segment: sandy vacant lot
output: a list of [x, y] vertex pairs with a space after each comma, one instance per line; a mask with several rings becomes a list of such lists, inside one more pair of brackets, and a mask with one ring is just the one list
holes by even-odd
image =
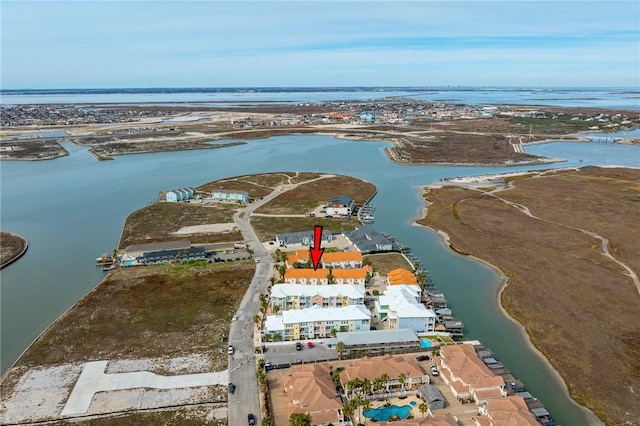
[[640, 170], [592, 167], [579, 170], [551, 172], [546, 175], [509, 179], [515, 188], [499, 192], [481, 191], [452, 186], [428, 190], [426, 196], [430, 203], [426, 219], [419, 222], [447, 233], [455, 250], [479, 257], [497, 266], [508, 278], [508, 283], [501, 296], [502, 303], [509, 313], [524, 325], [532, 340], [561, 374], [573, 398], [592, 409], [606, 424], [634, 424], [640, 416], [637, 394], [640, 387], [640, 298], [637, 279], [640, 268], [639, 250], [640, 232]]

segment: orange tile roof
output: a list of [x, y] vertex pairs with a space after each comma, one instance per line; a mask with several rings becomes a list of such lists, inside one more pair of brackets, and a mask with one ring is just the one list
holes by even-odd
[[446, 414], [437, 414], [432, 418], [428, 417], [409, 419], [397, 421], [389, 422], [382, 422], [378, 424], [381, 426], [459, 426], [452, 414], [448, 413]]
[[425, 374], [419, 364], [413, 359], [406, 359], [402, 357], [395, 357], [388, 354], [381, 357], [370, 358], [366, 357], [360, 359], [352, 362], [345, 366], [345, 370], [340, 373], [340, 379], [344, 385], [351, 380], [356, 378], [373, 380], [385, 373], [392, 379], [397, 379], [401, 372], [412, 378], [423, 377]]
[[443, 346], [440, 350], [440, 355], [446, 365], [452, 372], [456, 376], [466, 384], [470, 385], [474, 389], [478, 389], [494, 387], [504, 387], [505, 383], [502, 377], [495, 375], [482, 361], [476, 354], [475, 350], [471, 344], [458, 344], [456, 345]]
[[489, 399], [485, 407], [488, 417], [492, 420], [491, 424], [494, 426], [539, 426], [539, 424], [530, 412], [523, 398], [516, 396], [510, 396], [502, 398]]
[[340, 412], [342, 408], [342, 404], [339, 397], [337, 397], [334, 385], [329, 374], [329, 368], [323, 364], [311, 364], [298, 367], [291, 375], [285, 377], [283, 381], [286, 395], [286, 409], [289, 416], [293, 413], [310, 413], [312, 420], [312, 424], [323, 423], [337, 422], [341, 421]]
[[352, 251], [348, 252], [340, 251], [338, 252], [332, 252], [324, 253], [322, 257], [322, 261], [326, 263], [339, 262], [362, 262], [363, 258], [362, 253], [358, 251]]
[[408, 284], [418, 284], [417, 279], [415, 275], [410, 271], [402, 268], [398, 268], [388, 272], [387, 277], [390, 285]]

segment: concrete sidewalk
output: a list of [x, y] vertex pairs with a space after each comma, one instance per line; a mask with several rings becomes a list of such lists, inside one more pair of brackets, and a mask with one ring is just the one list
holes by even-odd
[[228, 380], [228, 370], [220, 372], [179, 375], [175, 376], [163, 376], [146, 371], [125, 373], [109, 374], [103, 373], [109, 361], [95, 361], [86, 364], [62, 411], [62, 416], [68, 416], [84, 414], [88, 411], [95, 393], [100, 392], [141, 388], [172, 389], [221, 385], [227, 386]]

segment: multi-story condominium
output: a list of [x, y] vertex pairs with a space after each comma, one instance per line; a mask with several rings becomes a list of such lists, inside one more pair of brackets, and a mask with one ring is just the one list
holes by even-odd
[[376, 302], [376, 308], [381, 321], [387, 321], [389, 329], [411, 329], [418, 333], [431, 333], [435, 331], [437, 316], [434, 311], [425, 307], [420, 301], [421, 290], [419, 286], [415, 285], [391, 285], [386, 287], [385, 292], [380, 296]]
[[501, 398], [506, 396], [505, 383], [503, 378], [494, 374], [477, 355], [474, 346], [470, 344], [456, 344], [458, 345], [443, 346], [440, 350], [440, 368], [441, 376], [456, 397], [462, 401], [474, 401], [479, 405], [485, 404], [490, 398]]
[[351, 305], [346, 307], [324, 308], [317, 305], [310, 308], [284, 311], [280, 314], [267, 316], [263, 333], [274, 339], [277, 334], [284, 340], [292, 340], [325, 338], [331, 336], [332, 330], [339, 331], [369, 331], [370, 327], [371, 313], [364, 305]]
[[334, 269], [332, 270], [320, 268], [316, 270], [312, 269], [294, 269], [285, 269], [284, 279], [286, 284], [318, 285], [339, 284], [349, 284], [364, 287], [366, 279], [366, 272], [363, 268], [355, 269]]
[[271, 306], [278, 306], [280, 311], [309, 308], [315, 305], [323, 307], [343, 307], [353, 305], [364, 305], [365, 290], [362, 287], [354, 285], [342, 285], [338, 286], [330, 285], [309, 285], [287, 284], [277, 284], [272, 287], [270, 295], [270, 302]]
[[[362, 268], [363, 264], [363, 257], [361, 252], [357, 251], [351, 251], [347, 252], [342, 251], [338, 252], [330, 252], [324, 253], [321, 259], [321, 266], [324, 268], [347, 269]], [[296, 265], [305, 264], [310, 260], [310, 255], [309, 250], [298, 250], [294, 253], [290, 254], [287, 258], [286, 263], [288, 268], [294, 268]]]

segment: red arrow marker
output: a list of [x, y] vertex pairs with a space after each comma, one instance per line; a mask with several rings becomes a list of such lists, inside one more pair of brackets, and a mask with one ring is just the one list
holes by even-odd
[[325, 248], [321, 248], [321, 243], [322, 231], [323, 227], [319, 225], [315, 225], [314, 230], [314, 245], [310, 249], [311, 260], [312, 260], [314, 270], [317, 270], [323, 253]]

